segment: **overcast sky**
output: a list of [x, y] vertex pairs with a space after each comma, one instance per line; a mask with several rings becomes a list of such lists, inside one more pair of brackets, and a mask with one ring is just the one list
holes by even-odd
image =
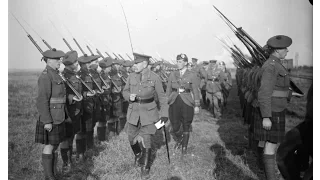
[[[282, 34], [290, 36], [293, 40], [292, 46], [290, 46], [287, 58], [294, 58], [298, 54], [299, 65], [312, 65], [312, 7], [307, 0], [196, 0], [121, 0], [126, 14], [132, 39], [133, 47], [135, 52], [147, 54], [158, 58], [157, 53], [165, 59], [174, 59], [178, 53], [185, 53], [189, 58], [196, 57], [201, 61], [213, 59], [225, 61], [230, 68], [232, 63], [228, 52], [224, 50], [219, 41], [214, 36], [229, 36], [235, 44], [241, 45], [232, 32], [216, 14], [212, 6], [213, 4], [222, 11], [236, 26], [240, 26], [259, 43], [262, 47], [271, 36]], [[101, 52], [105, 51], [119, 53], [123, 56], [127, 53], [132, 57], [131, 47], [125, 20], [119, 1], [120, 0], [20, 0], [9, 0], [9, 11], [12, 11], [43, 50], [48, 50], [40, 38], [47, 41], [51, 46], [66, 52], [69, 50], [62, 40], [63, 36], [80, 55], [82, 54], [71, 38], [75, 37], [86, 53], [90, 54], [85, 45], [90, 43], [93, 48], [98, 48]], [[9, 59], [8, 68], [28, 69], [43, 68], [45, 63], [40, 61], [42, 56], [30, 41], [25, 33], [10, 13], [8, 13], [9, 43]], [[25, 21], [39, 34], [41, 38], [27, 25]], [[58, 31], [50, 23], [49, 18], [53, 21]], [[63, 24], [68, 28], [71, 34], [67, 31]]]

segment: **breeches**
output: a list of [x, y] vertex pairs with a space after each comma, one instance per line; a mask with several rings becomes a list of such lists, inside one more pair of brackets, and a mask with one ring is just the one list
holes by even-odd
[[135, 144], [134, 141], [135, 140], [139, 140], [137, 141], [143, 140], [143, 145], [144, 143], [145, 148], [151, 148], [151, 140], [152, 136], [156, 133], [156, 128], [154, 124], [153, 124], [142, 126], [139, 122], [138, 125], [134, 125], [127, 122], [126, 125], [126, 133], [127, 131], [129, 141], [131, 145]]
[[175, 101], [169, 108], [169, 117], [172, 127], [172, 132], [174, 133], [178, 132], [181, 126], [182, 126], [183, 130], [183, 132], [189, 132], [190, 127], [194, 116], [194, 111], [193, 107], [189, 106], [183, 102], [183, 101], [180, 96], [181, 95], [178, 95]]

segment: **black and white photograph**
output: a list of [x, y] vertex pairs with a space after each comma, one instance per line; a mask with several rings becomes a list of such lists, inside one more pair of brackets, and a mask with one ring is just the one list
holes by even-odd
[[8, 138], [8, 147], [3, 147], [4, 173], [11, 180], [206, 180], [313, 180], [313, 174], [313, 81], [313, 59], [319, 59], [313, 53], [316, 33], [313, 15], [313, 0], [120, 0], [9, 0], [2, 5], [3, 23], [7, 25], [2, 33], [4, 46], [3, 50], [8, 52], [8, 72], [4, 71], [3, 80], [8, 76], [8, 92], [3, 92], [5, 98], [8, 94], [8, 106], [5, 102], [2, 115], [8, 112], [8, 123], [3, 132], [3, 139]]

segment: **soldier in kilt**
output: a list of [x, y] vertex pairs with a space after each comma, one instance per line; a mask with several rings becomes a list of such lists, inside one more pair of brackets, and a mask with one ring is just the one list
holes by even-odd
[[39, 77], [38, 82], [38, 94], [37, 98], [36, 105], [39, 115], [36, 126], [35, 139], [35, 143], [45, 144], [42, 153], [42, 164], [44, 172], [45, 179], [55, 180], [54, 170], [57, 163], [57, 154], [55, 152], [61, 142], [65, 140], [65, 120], [68, 118], [66, 108], [66, 88], [60, 75], [58, 70], [60, 66], [61, 61], [60, 59], [66, 54], [63, 52], [54, 48], [52, 50], [48, 50], [43, 53], [43, 59], [46, 63], [46, 67]]
[[[76, 139], [78, 140], [84, 138], [81, 134], [76, 133], [80, 133], [81, 123], [80, 119], [82, 115], [82, 102], [83, 94], [79, 100], [75, 93], [68, 85], [66, 91], [67, 93], [67, 100], [68, 100], [66, 105], [68, 112], [71, 121], [65, 121], [66, 133], [66, 137], [67, 139], [60, 144], [60, 153], [63, 163], [62, 168], [63, 172], [68, 172], [71, 170], [72, 160], [72, 149], [73, 141], [75, 134], [77, 134]], [[80, 80], [76, 78], [77, 73], [80, 69], [77, 59], [78, 55], [76, 51], [70, 51], [65, 54], [62, 61], [65, 66], [64, 70], [62, 73], [67, 80], [71, 83], [73, 87], [78, 93], [82, 94], [82, 85]], [[81, 152], [81, 148], [76, 152]], [[79, 147], [79, 145], [76, 146]], [[78, 142], [80, 141], [75, 141]]]
[[[93, 90], [98, 93], [93, 97], [95, 105], [93, 112], [93, 122], [92, 127], [93, 129], [97, 123], [97, 133], [98, 139], [101, 143], [101, 141], [105, 141], [106, 123], [106, 118], [104, 118], [104, 113], [105, 115], [104, 108], [105, 110], [104, 105], [105, 103], [103, 101], [104, 92], [107, 87], [103, 84], [101, 75], [98, 71], [99, 67], [99, 63], [98, 58], [101, 56], [93, 55], [91, 56], [93, 59], [91, 62], [89, 66], [89, 71], [95, 83], [93, 83]], [[89, 136], [91, 139], [91, 134]]]
[[121, 93], [123, 88], [124, 83], [123, 82], [118, 72], [120, 65], [120, 61], [116, 59], [112, 59], [112, 65], [107, 67], [105, 72], [106, 72], [112, 83], [111, 84], [111, 95], [112, 103], [110, 111], [110, 115], [109, 119], [107, 123], [108, 124], [107, 129], [108, 127], [108, 136], [111, 137], [117, 135], [119, 132], [119, 124], [120, 118], [122, 119], [124, 118], [123, 109], [123, 97]]
[[288, 50], [287, 48], [292, 44], [292, 38], [282, 35], [271, 37], [267, 42], [270, 56], [266, 62], [262, 66], [261, 84], [258, 93], [258, 99], [261, 116], [261, 120], [256, 120], [254, 132], [255, 132], [255, 139], [261, 141], [266, 141], [264, 148], [264, 154], [263, 156], [265, 169], [265, 173], [267, 180], [272, 180], [276, 179], [275, 174], [275, 156], [277, 144], [283, 141], [285, 133], [285, 115], [288, 102], [290, 81], [288, 72], [284, 66], [282, 65], [280, 60], [286, 57]]
[[179, 70], [175, 71], [171, 73], [168, 79], [168, 84], [166, 94], [168, 98], [169, 110], [169, 117], [172, 127], [171, 133], [173, 138], [176, 142], [175, 148], [180, 148], [182, 145], [182, 157], [187, 154], [187, 146], [188, 146], [190, 130], [194, 115], [195, 114], [199, 113], [200, 99], [199, 87], [200, 79], [198, 75], [194, 71], [188, 70], [186, 66], [188, 61], [187, 55], [183, 54], [179, 54], [177, 57], [177, 65]]
[[107, 57], [100, 61], [99, 62], [99, 66], [100, 66], [102, 70], [101, 70], [100, 74], [103, 80], [103, 81], [107, 84], [102, 86], [103, 90], [104, 88], [104, 92], [101, 96], [103, 107], [103, 112], [102, 117], [103, 115], [101, 122], [100, 120], [98, 124], [97, 131], [98, 139], [101, 141], [105, 141], [106, 139], [107, 122], [108, 122], [111, 116], [111, 108], [112, 104], [111, 91], [111, 85], [112, 87], [111, 81], [109, 78], [107, 68], [111, 67], [113, 60], [109, 57]]
[[[89, 68], [91, 64], [91, 62], [99, 58], [99, 56], [89, 56], [85, 55], [78, 58], [78, 61], [81, 67], [79, 74], [80, 74], [80, 78], [85, 82], [88, 87], [87, 87], [83, 85], [83, 92], [84, 96], [83, 103], [83, 113], [82, 118], [81, 120], [85, 122], [85, 127], [82, 127], [81, 131], [87, 137], [81, 142], [85, 144], [86, 149], [90, 149], [93, 148], [94, 143], [93, 136], [94, 129], [95, 123], [96, 123], [94, 117], [93, 119], [93, 114], [95, 110], [95, 101], [97, 94], [102, 92], [96, 91], [94, 91], [94, 83], [92, 78], [90, 77], [92, 76], [89, 71]], [[82, 159], [83, 161], [83, 157], [79, 157], [81, 161]]]

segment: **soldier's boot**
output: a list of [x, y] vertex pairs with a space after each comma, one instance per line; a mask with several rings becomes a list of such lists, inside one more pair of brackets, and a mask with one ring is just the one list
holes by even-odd
[[63, 174], [65, 174], [69, 172], [70, 172], [71, 168], [71, 164], [68, 163], [68, 154], [69, 148], [60, 148], [60, 153], [62, 161], [63, 161], [62, 166], [62, 170]]
[[264, 154], [263, 156], [264, 162], [265, 172], [266, 180], [276, 180], [275, 162], [275, 155], [268, 155]]
[[181, 136], [177, 136], [176, 138], [176, 142], [174, 148], [175, 150], [176, 148], [176, 150], [181, 148], [183, 137]]
[[131, 145], [131, 147], [135, 156], [134, 166], [135, 165], [141, 166], [140, 161], [141, 156], [142, 158], [142, 153], [140, 144], [137, 142], [133, 145]]
[[77, 161], [81, 163], [84, 162], [85, 158], [84, 160], [84, 154], [86, 147], [86, 139], [84, 138], [80, 139], [76, 139], [76, 147], [77, 157]]
[[149, 175], [151, 164], [151, 148], [142, 148], [142, 156], [140, 160], [141, 162], [141, 178], [143, 179], [147, 179], [151, 176]]
[[189, 138], [190, 133], [188, 132], [183, 132], [182, 147], [182, 157], [184, 157], [187, 153], [187, 149]]
[[52, 169], [52, 164], [53, 158], [52, 154], [42, 154], [42, 164], [44, 171], [45, 180], [56, 180], [56, 178], [54, 176]]
[[98, 140], [101, 141], [105, 141], [106, 139], [106, 126], [102, 127], [97, 127], [97, 132]]
[[92, 149], [94, 145], [93, 132], [94, 131], [87, 131], [86, 134], [86, 145], [87, 149]]
[[52, 165], [52, 171], [54, 176], [57, 177], [58, 173], [58, 167], [57, 169], [58, 160], [58, 153], [56, 152], [51, 154], [53, 155]]

